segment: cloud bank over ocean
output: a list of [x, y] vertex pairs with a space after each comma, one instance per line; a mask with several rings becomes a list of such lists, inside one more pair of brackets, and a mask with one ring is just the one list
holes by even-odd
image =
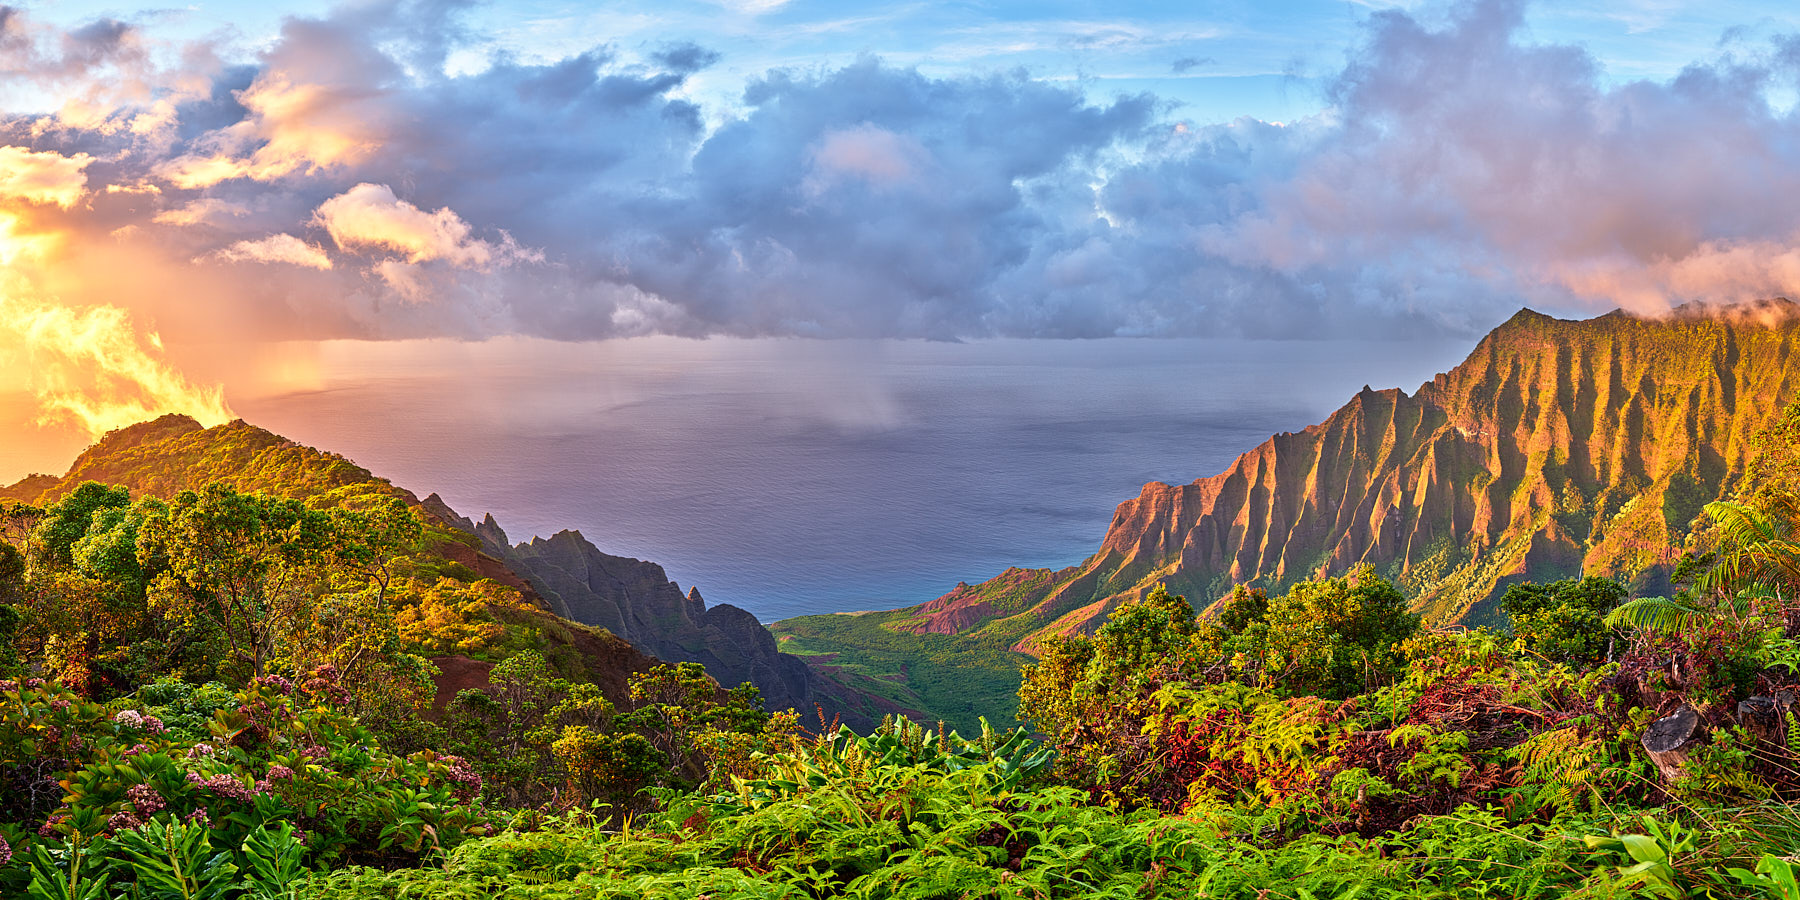
[[[457, 3], [385, 1], [287, 21], [274, 42], [242, 59], [217, 42], [167, 43], [149, 26], [105, 19], [62, 31], [10, 7], [0, 13], [0, 66], [15, 98], [56, 98], [56, 108], [0, 118], [0, 253], [8, 263], [1, 315], [10, 325], [58, 306], [126, 330], [148, 322], [171, 341], [527, 336], [581, 340], [637, 335], [955, 338], [989, 337], [1438, 335], [1478, 333], [1523, 304], [1576, 312], [1800, 294], [1800, 206], [1775, 201], [1800, 190], [1800, 120], [1788, 98], [1800, 84], [1800, 36], [1731, 40], [1668, 81], [1612, 81], [1584, 49], [1531, 41], [1517, 0], [1479, 0], [1436, 13], [1376, 12], [1327, 89], [1324, 111], [1296, 122], [1188, 122], [1174, 103], [1006, 72], [934, 77], [869, 56], [839, 68], [767, 71], [748, 80], [731, 109], [702, 108], [688, 88], [721, 54], [683, 41], [632, 54], [607, 45], [539, 65], [499, 55], [474, 72], [445, 62], [470, 40]], [[40, 354], [15, 333], [0, 356]]]

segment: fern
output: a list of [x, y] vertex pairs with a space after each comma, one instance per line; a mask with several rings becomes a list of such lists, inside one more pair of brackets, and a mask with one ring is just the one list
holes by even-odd
[[1610, 760], [1605, 742], [1585, 736], [1578, 727], [1566, 727], [1540, 733], [1521, 744], [1512, 753], [1525, 765], [1521, 785], [1533, 807], [1550, 806], [1563, 813], [1578, 812], [1603, 806], [1607, 775], [1618, 771], [1607, 767]]
[[1772, 586], [1778, 583], [1800, 581], [1800, 543], [1792, 538], [1792, 524], [1785, 519], [1742, 504], [1721, 501], [1707, 504], [1706, 513], [1715, 521], [1728, 549], [1722, 553], [1716, 565], [1698, 583], [1703, 590], [1731, 593], [1733, 589], [1750, 585]]
[[1693, 629], [1710, 618], [1708, 612], [1661, 597], [1641, 597], [1629, 601], [1621, 605], [1608, 614], [1603, 623], [1610, 628], [1637, 628], [1664, 634], [1674, 634]]
[[105, 860], [89, 860], [97, 848], [68, 846], [55, 849], [40, 843], [33, 848], [29, 862], [30, 880], [26, 889], [26, 897], [30, 900], [104, 900], [109, 896], [107, 879], [98, 866]]

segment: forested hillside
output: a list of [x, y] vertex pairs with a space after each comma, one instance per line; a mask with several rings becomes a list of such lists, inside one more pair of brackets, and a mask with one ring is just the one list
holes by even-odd
[[[897, 718], [864, 735], [761, 712], [751, 691], [722, 692], [695, 667], [660, 668], [632, 677], [626, 703], [561, 672], [501, 618], [441, 618], [407, 629], [422, 580], [408, 549], [422, 531], [403, 503], [335, 513], [219, 486], [160, 502], [89, 483], [47, 508], [10, 507], [0, 570], [8, 637], [0, 690], [0, 890], [34, 898], [750, 898], [1178, 897], [1275, 898], [1795, 897], [1800, 788], [1800, 607], [1800, 405], [1752, 439], [1751, 461], [1730, 499], [1704, 506], [1666, 596], [1645, 597], [1604, 576], [1513, 585], [1499, 600], [1502, 629], [1436, 630], [1373, 565], [1272, 590], [1239, 587], [1202, 617], [1184, 597], [1161, 589], [1115, 608], [1093, 634], [1049, 638], [1023, 673], [1017, 731], [980, 722], [967, 736]], [[465, 691], [434, 716], [407, 718], [427, 702], [406, 667], [424, 645], [455, 637], [507, 653], [486, 689]]]

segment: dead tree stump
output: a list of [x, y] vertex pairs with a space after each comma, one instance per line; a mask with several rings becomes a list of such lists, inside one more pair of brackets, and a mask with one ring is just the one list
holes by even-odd
[[1641, 744], [1666, 784], [1672, 784], [1682, 776], [1684, 763], [1693, 748], [1705, 743], [1706, 731], [1702, 719], [1692, 707], [1684, 705], [1675, 712], [1650, 724], [1641, 739]]
[[1774, 747], [1785, 746], [1785, 724], [1782, 720], [1781, 711], [1772, 696], [1753, 696], [1737, 704], [1736, 716], [1737, 723], [1757, 739], [1759, 748], [1768, 751]]
[[1773, 696], [1759, 695], [1750, 697], [1738, 705], [1736, 721], [1757, 739], [1759, 752], [1766, 758], [1780, 758], [1788, 755], [1788, 737], [1789, 717], [1796, 701], [1793, 692], [1783, 690]]

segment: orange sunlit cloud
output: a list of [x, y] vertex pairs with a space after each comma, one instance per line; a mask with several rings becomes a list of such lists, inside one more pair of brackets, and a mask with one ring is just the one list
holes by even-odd
[[79, 426], [91, 437], [168, 412], [185, 412], [207, 425], [220, 424], [233, 418], [220, 386], [197, 387], [161, 358], [161, 340], [154, 332], [141, 334], [127, 311], [111, 306], [76, 308], [50, 303], [31, 303], [0, 296], [0, 329], [7, 333], [0, 357], [8, 360], [10, 371], [23, 372], [39, 405], [38, 425], [69, 423]]
[[502, 255], [502, 247], [472, 238], [470, 226], [450, 208], [442, 208], [430, 213], [397, 198], [393, 190], [385, 185], [362, 183], [320, 205], [313, 222], [325, 228], [337, 245], [346, 250], [369, 248], [391, 250], [406, 254], [406, 262], [415, 263], [441, 259], [455, 265], [471, 268], [484, 268]]
[[241, 262], [281, 263], [323, 270], [333, 269], [333, 262], [322, 248], [305, 242], [291, 235], [283, 233], [258, 240], [245, 240], [239, 241], [217, 252], [216, 257], [223, 260]]
[[160, 174], [179, 189], [203, 189], [238, 177], [265, 182], [298, 172], [310, 174], [363, 160], [382, 146], [382, 137], [372, 118], [356, 107], [362, 92], [336, 90], [326, 85], [293, 81], [286, 73], [278, 71], [266, 74], [236, 96], [250, 116], [210, 137], [213, 153], [178, 157], [161, 167]]
[[152, 217], [152, 223], [180, 226], [190, 226], [206, 224], [228, 217], [243, 217], [247, 211], [244, 206], [215, 198], [200, 198], [178, 207], [163, 210]]
[[63, 209], [69, 209], [86, 194], [87, 177], [84, 171], [94, 160], [84, 152], [67, 157], [53, 151], [36, 152], [20, 146], [0, 146], [0, 199], [57, 206]]
[[160, 336], [140, 329], [129, 311], [110, 304], [76, 306], [42, 298], [41, 275], [57, 267], [59, 248], [71, 236], [55, 222], [55, 210], [70, 210], [89, 196], [86, 170], [95, 160], [86, 154], [66, 155], [15, 147], [0, 147], [0, 263], [6, 267], [0, 278], [0, 371], [6, 372], [0, 390], [27, 393], [35, 399], [37, 425], [71, 424], [91, 438], [165, 412], [184, 412], [212, 425], [232, 418], [220, 387], [197, 387], [163, 359]]

